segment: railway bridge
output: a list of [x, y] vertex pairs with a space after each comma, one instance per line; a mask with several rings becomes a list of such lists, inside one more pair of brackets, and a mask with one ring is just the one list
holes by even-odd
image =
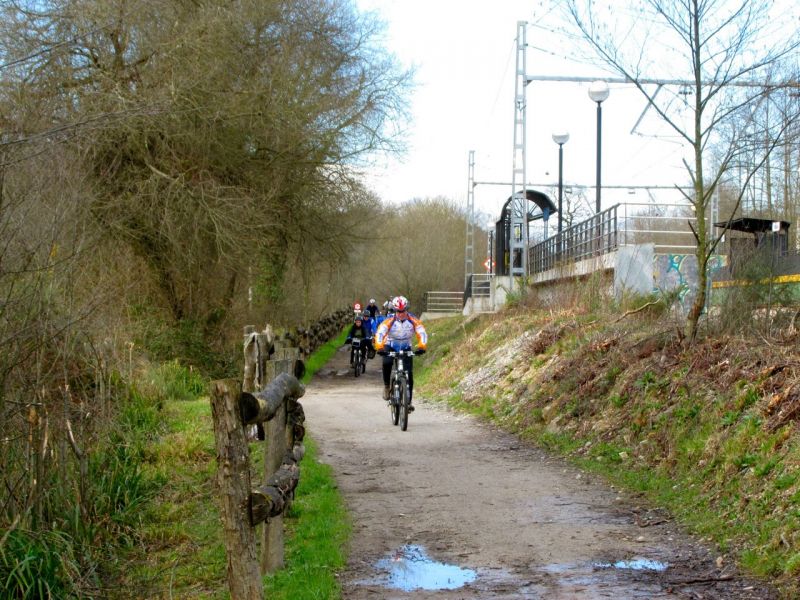
[[[675, 293], [682, 308], [688, 309], [694, 298], [698, 281], [698, 267], [693, 229], [696, 220], [691, 204], [619, 203], [578, 223], [527, 246], [528, 284], [544, 295], [578, 279], [596, 277], [620, 300], [626, 296]], [[709, 303], [719, 301], [731, 287], [745, 284], [741, 279], [745, 264], [755, 256], [760, 256], [763, 263], [769, 265], [769, 280], [789, 290], [788, 296], [800, 304], [800, 254], [788, 246], [790, 222], [751, 217], [744, 217], [726, 222], [715, 222], [712, 234], [726, 232], [709, 264]], [[493, 312], [506, 303], [510, 293], [521, 284], [521, 277], [512, 282], [512, 265], [520, 265], [521, 257], [512, 250], [511, 237], [521, 232], [512, 230], [512, 203], [508, 199], [492, 233], [486, 273], [466, 273], [464, 289], [455, 291], [428, 291], [426, 301], [427, 318], [460, 313]], [[528, 191], [527, 224], [541, 220], [545, 232], [548, 217], [555, 212], [555, 206], [545, 194]]]

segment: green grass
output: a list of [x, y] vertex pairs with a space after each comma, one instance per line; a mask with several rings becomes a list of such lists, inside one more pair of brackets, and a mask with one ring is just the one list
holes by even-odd
[[[209, 398], [168, 401], [165, 405], [166, 433], [149, 445], [146, 451], [148, 469], [152, 475], [164, 477], [166, 482], [155, 500], [150, 503], [142, 523], [142, 543], [125, 556], [117, 598], [149, 597], [179, 599], [225, 599], [229, 597], [226, 575], [226, 552], [222, 536], [221, 519], [214, 487], [216, 456]], [[306, 436], [306, 453], [300, 465], [301, 475], [294, 503], [284, 519], [286, 568], [264, 579], [266, 598], [335, 599], [340, 597], [340, 589], [334, 573], [345, 565], [344, 549], [349, 533], [349, 520], [329, 467], [318, 462], [315, 442]], [[321, 348], [307, 360], [305, 382], [328, 360], [344, 342], [346, 331]], [[254, 442], [250, 447], [253, 471], [260, 474], [261, 445]]]
[[344, 328], [337, 337], [323, 345], [309, 357], [305, 364], [306, 370], [305, 374], [302, 380], [304, 384], [309, 382], [315, 373], [329, 361], [335, 354], [340, 347], [344, 344], [347, 337], [348, 328]]
[[41, 598], [63, 598], [70, 597], [76, 592], [70, 582], [80, 577], [80, 563], [73, 555], [76, 545], [70, 537], [60, 532], [34, 532], [17, 529], [4, 536], [4, 543], [0, 550], [0, 591], [4, 594], [2, 598], [13, 598], [21, 600], [37, 600]]
[[150, 468], [150, 445], [164, 433], [162, 412], [164, 396], [162, 392], [151, 394], [144, 390], [154, 390], [153, 381], [161, 381], [160, 389], [166, 389], [177, 382], [185, 381], [186, 372], [171, 365], [165, 370], [158, 369], [142, 374], [142, 381], [117, 386], [113, 412], [100, 426], [93, 444], [85, 443], [86, 468], [85, 483], [78, 496], [78, 483], [69, 481], [69, 476], [77, 478], [77, 472], [60, 479], [52, 472], [41, 503], [43, 513], [37, 523], [23, 521], [20, 528], [10, 532], [0, 547], [0, 588], [7, 598], [71, 598], [98, 597], [107, 579], [113, 579], [118, 557], [138, 546], [142, 539], [142, 525], [146, 523], [149, 507], [168, 479], [167, 474]]
[[335, 575], [345, 564], [344, 547], [350, 532], [349, 519], [334, 481], [330, 467], [318, 462], [316, 444], [307, 438], [306, 448], [307, 452], [301, 464], [302, 473], [295, 501], [285, 521], [290, 538], [286, 548], [286, 568], [266, 578], [266, 597], [272, 599], [331, 599], [340, 597], [340, 588]]

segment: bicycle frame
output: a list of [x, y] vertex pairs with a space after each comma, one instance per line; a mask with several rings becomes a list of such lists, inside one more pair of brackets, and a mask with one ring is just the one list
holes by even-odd
[[362, 339], [358, 338], [354, 338], [351, 342], [351, 356], [350, 358], [351, 366], [355, 371], [355, 376], [357, 377], [365, 371], [368, 349], [369, 347], [368, 342], [369, 338]]
[[408, 416], [408, 407], [410, 403], [410, 391], [408, 388], [408, 372], [405, 367], [405, 362], [402, 358], [407, 357], [413, 360], [414, 352], [410, 350], [404, 350], [400, 351], [390, 351], [386, 354], [393, 358], [393, 363], [390, 378], [390, 389], [389, 402], [392, 422], [395, 426], [399, 422], [403, 431], [407, 430]]
[[390, 385], [396, 376], [401, 375], [407, 379], [408, 377], [408, 371], [404, 368], [405, 361], [400, 360], [404, 357], [408, 357], [413, 359], [414, 352], [409, 350], [404, 350], [400, 351], [390, 351], [387, 355], [393, 358], [393, 364], [390, 379]]
[[356, 338], [351, 341], [351, 364], [355, 362], [359, 358], [361, 354], [366, 354], [366, 347], [365, 340], [358, 338]]

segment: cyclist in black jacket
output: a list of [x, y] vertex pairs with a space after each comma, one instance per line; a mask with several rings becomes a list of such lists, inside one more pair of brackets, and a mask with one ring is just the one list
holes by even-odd
[[360, 315], [356, 316], [355, 320], [348, 333], [345, 341], [345, 345], [350, 344], [354, 338], [360, 339], [364, 340], [367, 351], [368, 351], [372, 348], [371, 339], [372, 334], [371, 330], [364, 322], [364, 321]]

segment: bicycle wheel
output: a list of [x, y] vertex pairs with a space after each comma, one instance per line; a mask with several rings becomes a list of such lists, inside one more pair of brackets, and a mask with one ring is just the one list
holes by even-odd
[[410, 399], [407, 379], [403, 378], [400, 382], [399, 414], [400, 426], [402, 431], [406, 431], [408, 424], [408, 406], [410, 403]]
[[393, 379], [390, 387], [390, 411], [392, 424], [397, 425], [399, 421], [400, 411], [399, 387], [396, 380]]
[[359, 376], [361, 372], [361, 365], [360, 361], [357, 360], [353, 366], [354, 370], [354, 373], [355, 377], [359, 377]]

